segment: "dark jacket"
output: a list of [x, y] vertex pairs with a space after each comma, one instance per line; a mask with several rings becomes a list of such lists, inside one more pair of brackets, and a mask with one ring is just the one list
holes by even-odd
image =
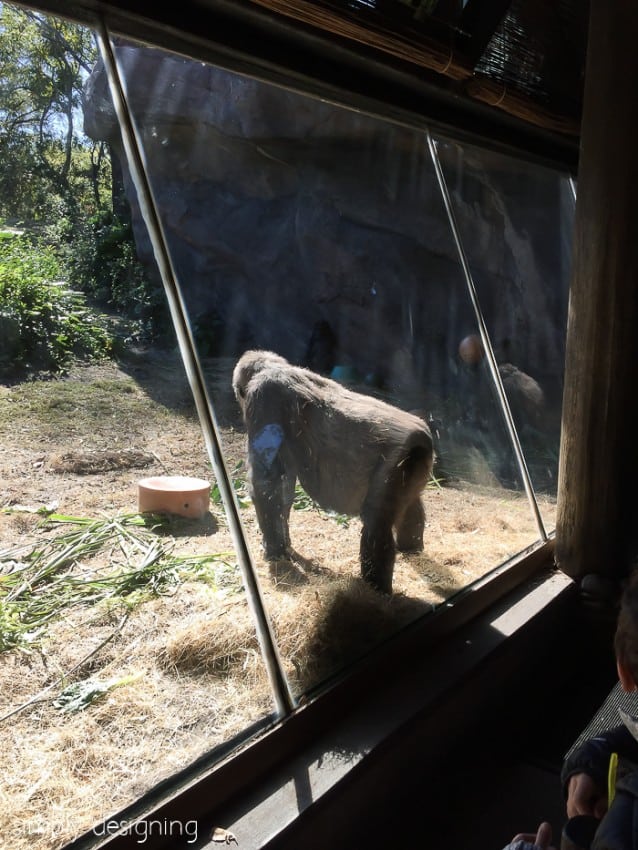
[[571, 776], [578, 773], [586, 773], [602, 788], [607, 788], [610, 758], [612, 753], [618, 753], [618, 767], [613, 800], [607, 813], [601, 821], [591, 845], [591, 850], [638, 850], [638, 741], [634, 736], [638, 729], [638, 719], [621, 713], [624, 724], [586, 741], [568, 755], [561, 773], [561, 778], [566, 794], [567, 782]]
[[634, 765], [632, 770], [623, 777], [618, 779], [614, 798], [608, 812], [602, 820], [592, 843], [591, 850], [637, 850], [638, 846], [638, 766]]
[[[608, 776], [611, 754], [615, 752], [619, 757], [613, 801], [608, 811], [601, 821], [590, 847], [586, 850], [638, 850], [638, 718], [620, 712], [625, 725], [620, 725], [597, 736], [586, 740], [569, 754], [564, 763], [561, 774], [561, 779], [566, 797], [568, 780], [573, 774], [586, 773], [602, 788], [606, 789], [608, 785]], [[537, 850], [537, 846], [523, 841], [509, 843], [503, 850]], [[559, 847], [561, 841], [553, 841], [554, 846]]]

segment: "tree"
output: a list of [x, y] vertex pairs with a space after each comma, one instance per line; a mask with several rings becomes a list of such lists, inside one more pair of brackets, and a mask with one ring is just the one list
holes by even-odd
[[38, 221], [46, 219], [61, 202], [64, 214], [76, 220], [82, 211], [99, 209], [109, 176], [107, 172], [109, 163], [103, 148], [82, 134], [80, 116], [82, 86], [95, 61], [96, 49], [92, 32], [83, 27], [39, 13], [0, 3], [0, 213], [7, 218]]
[[129, 213], [122, 200], [124, 196], [121, 173], [113, 166], [107, 144], [89, 139], [82, 131], [82, 90], [98, 56], [92, 30], [48, 15], [12, 6], [0, 1], [0, 220], [26, 225], [31, 239], [42, 237], [47, 248], [54, 245], [68, 284], [134, 319], [136, 334], [152, 336], [156, 326], [166, 322], [166, 306], [157, 280], [148, 278], [136, 255]]

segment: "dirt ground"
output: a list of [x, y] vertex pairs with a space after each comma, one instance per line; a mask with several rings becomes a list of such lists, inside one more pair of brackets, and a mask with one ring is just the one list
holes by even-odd
[[[80, 604], [64, 612], [32, 645], [0, 652], [0, 824], [0, 847], [15, 850], [56, 848], [133, 801], [156, 783], [274, 711], [223, 508], [215, 501], [204, 520], [170, 519], [160, 538], [176, 556], [218, 554], [225, 570], [219, 584], [189, 579], [129, 610]], [[77, 517], [110, 517], [136, 513], [139, 478], [164, 474], [193, 476], [215, 481], [182, 366], [175, 353], [144, 350], [117, 364], [75, 365], [65, 377], [0, 387], [0, 578], [26, 554], [61, 532], [43, 522], [42, 508]], [[458, 480], [429, 485], [424, 494], [427, 522], [424, 553], [397, 556], [393, 598], [381, 598], [358, 579], [359, 520], [333, 517], [305, 505], [291, 514], [291, 537], [298, 556], [293, 563], [269, 564], [263, 560], [254, 513], [249, 504], [241, 508], [241, 519], [291, 687], [298, 696], [414, 617], [419, 616], [539, 538], [525, 495], [496, 487], [469, 486]], [[233, 362], [218, 359], [204, 364], [228, 471], [242, 485], [245, 438], [229, 383]], [[118, 683], [82, 710], [63, 713], [54, 702], [69, 684], [98, 680]], [[540, 506], [551, 527], [554, 505], [548, 497]], [[86, 564], [73, 567], [78, 576], [86, 576]]]

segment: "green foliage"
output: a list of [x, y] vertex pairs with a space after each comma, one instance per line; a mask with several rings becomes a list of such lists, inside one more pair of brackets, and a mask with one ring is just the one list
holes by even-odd
[[116, 688], [129, 684], [139, 677], [130, 676], [117, 677], [104, 681], [97, 678], [91, 678], [72, 683], [65, 687], [61, 692], [52, 702], [53, 708], [63, 713], [75, 713], [84, 710], [97, 701], [101, 699]]
[[34, 163], [36, 158], [34, 137], [28, 136], [20, 136], [16, 133], [12, 136], [5, 136], [0, 133], [0, 216], [8, 221], [22, 222], [26, 220], [36, 221], [42, 218], [47, 208], [51, 195], [49, 182], [36, 177]]
[[104, 190], [105, 164], [101, 145], [96, 145], [81, 133], [80, 107], [83, 83], [95, 60], [96, 48], [90, 29], [48, 16], [2, 3], [0, 9], [0, 212], [5, 219], [27, 222], [44, 221], [51, 218], [51, 205], [60, 200], [68, 214], [78, 221], [88, 208], [94, 208]]
[[0, 377], [12, 379], [34, 371], [60, 371], [72, 356], [98, 358], [108, 354], [111, 347], [110, 336], [98, 317], [86, 305], [83, 295], [69, 289], [60, 279], [64, 275], [59, 260], [51, 248], [42, 244], [35, 244], [23, 236], [0, 232]]
[[[122, 179], [114, 186], [109, 147], [105, 142], [95, 142], [82, 132], [82, 89], [98, 55], [91, 30], [49, 15], [0, 3], [0, 221], [12, 222], [40, 233], [56, 250], [68, 271], [70, 288], [85, 293], [125, 318], [130, 337], [147, 341], [162, 337], [171, 327], [164, 295], [158, 280], [151, 279], [137, 259], [130, 223], [113, 214], [113, 203], [124, 209]], [[55, 368], [60, 353], [47, 342], [44, 351], [38, 349], [37, 368]], [[0, 350], [4, 370], [14, 356], [28, 363], [32, 352], [9, 350]], [[16, 326], [10, 322], [9, 333], [15, 337]], [[63, 349], [71, 340], [62, 338]]]
[[[48, 525], [71, 525], [71, 529], [24, 554], [18, 551], [0, 553], [0, 653], [18, 648], [27, 650], [41, 640], [50, 624], [63, 617], [67, 611], [78, 606], [108, 605], [110, 609], [118, 607], [128, 611], [150, 598], [171, 593], [179, 583], [188, 580], [202, 581], [218, 589], [239, 590], [238, 571], [225, 554], [177, 557], [169, 552], [173, 541], [163, 541], [147, 524], [147, 518], [137, 514], [97, 519], [48, 513], [44, 521]], [[109, 556], [107, 566], [90, 568], [92, 557], [105, 553]]]
[[152, 339], [160, 333], [164, 333], [170, 322], [163, 291], [159, 283], [150, 278], [137, 258], [131, 224], [104, 210], [74, 227], [68, 253], [69, 280], [72, 286], [89, 294], [102, 303], [133, 320], [133, 336], [143, 339]]
[[437, 477], [432, 473], [425, 487], [429, 489], [442, 490], [443, 488], [443, 484], [445, 483], [445, 479]]
[[[231, 482], [240, 508], [245, 508], [250, 506], [252, 502], [248, 493], [248, 488], [245, 478], [239, 476], [244, 466], [243, 461], [239, 461], [234, 468], [231, 478]], [[220, 489], [216, 481], [211, 488], [211, 500], [215, 505], [219, 507], [223, 505]]]

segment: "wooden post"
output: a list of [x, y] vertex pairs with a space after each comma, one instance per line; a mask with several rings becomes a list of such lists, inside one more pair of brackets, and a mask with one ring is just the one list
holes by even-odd
[[638, 155], [638, 4], [617, 0], [591, 0], [590, 21], [575, 226], [573, 265], [568, 322], [556, 540], [556, 564], [574, 579], [591, 572], [613, 577], [624, 575], [636, 554], [638, 501]]

